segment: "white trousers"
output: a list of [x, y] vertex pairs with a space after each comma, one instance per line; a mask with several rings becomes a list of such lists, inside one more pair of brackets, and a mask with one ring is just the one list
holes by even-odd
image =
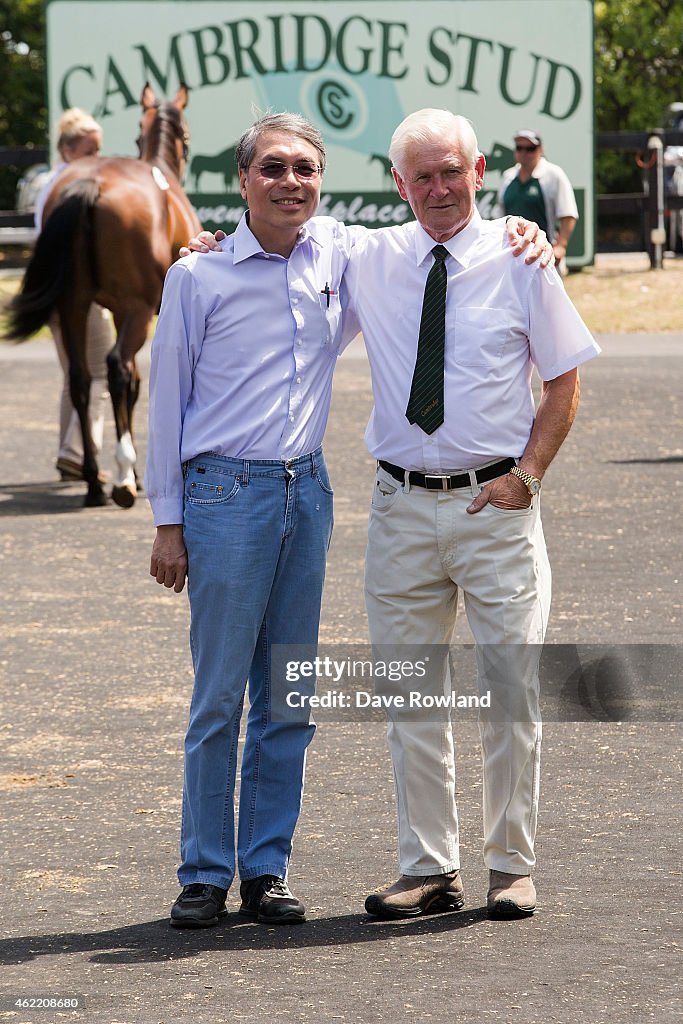
[[[489, 869], [528, 875], [535, 862], [534, 847], [538, 806], [541, 724], [538, 709], [538, 663], [550, 606], [551, 580], [537, 497], [529, 510], [505, 511], [488, 504], [473, 516], [465, 510], [481, 488], [471, 473], [471, 486], [444, 492], [402, 484], [378, 467], [373, 494], [366, 562], [366, 599], [371, 644], [449, 645], [454, 629], [459, 587], [463, 592], [467, 618], [477, 645], [478, 686], [483, 693], [492, 686], [513, 695], [516, 706], [527, 710], [493, 721], [480, 717], [483, 770], [484, 862]], [[460, 867], [452, 721], [429, 721], [388, 723], [388, 739], [395, 777], [401, 874], [417, 876], [445, 873]], [[540, 645], [512, 647], [501, 674], [497, 646], [487, 648], [497, 664], [491, 674], [486, 645]], [[445, 693], [451, 688], [448, 678], [443, 679]]]
[[[97, 454], [102, 451], [105, 413], [109, 396], [106, 358], [115, 341], [111, 313], [93, 302], [89, 310], [86, 325], [86, 356], [91, 379], [89, 413], [93, 443]], [[68, 359], [62, 340], [62, 334], [58, 314], [50, 318], [50, 327], [53, 334], [64, 379], [60, 400], [58, 458], [81, 465], [84, 457], [80, 421], [71, 400]]]

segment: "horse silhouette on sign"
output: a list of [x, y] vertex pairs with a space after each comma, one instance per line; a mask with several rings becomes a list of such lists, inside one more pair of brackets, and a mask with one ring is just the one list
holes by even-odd
[[371, 154], [369, 161], [370, 164], [374, 163], [378, 163], [381, 167], [384, 179], [386, 179], [389, 184], [393, 183], [392, 166], [392, 161], [383, 155], [377, 154]]
[[202, 174], [207, 173], [221, 174], [223, 177], [224, 187], [226, 191], [232, 190], [233, 182], [239, 181], [239, 174], [236, 162], [236, 152], [237, 146], [236, 144], [213, 156], [201, 154], [193, 156], [190, 166], [190, 173], [194, 180], [194, 192], [200, 192], [200, 181]]
[[512, 149], [498, 142], [494, 143], [490, 154], [486, 155], [486, 171], [503, 171], [515, 165], [515, 155]]

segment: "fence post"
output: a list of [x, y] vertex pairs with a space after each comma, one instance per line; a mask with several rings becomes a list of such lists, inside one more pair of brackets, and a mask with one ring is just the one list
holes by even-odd
[[650, 158], [648, 162], [649, 169], [648, 174], [649, 181], [648, 198], [648, 249], [651, 269], [662, 269], [664, 248], [666, 240], [666, 234], [664, 226], [664, 190], [662, 129], [655, 129], [648, 139], [648, 150]]

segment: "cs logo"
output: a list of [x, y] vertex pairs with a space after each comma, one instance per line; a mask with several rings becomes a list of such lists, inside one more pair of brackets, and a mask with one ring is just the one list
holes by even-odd
[[314, 121], [321, 121], [345, 139], [358, 137], [366, 129], [368, 121], [368, 103], [364, 92], [360, 85], [340, 72], [331, 77], [329, 69], [318, 74], [308, 75], [302, 90], [301, 99], [304, 112]]

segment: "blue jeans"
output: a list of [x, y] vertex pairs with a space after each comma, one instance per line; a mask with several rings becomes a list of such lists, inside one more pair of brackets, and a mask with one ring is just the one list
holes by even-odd
[[286, 687], [285, 679], [272, 679], [270, 649], [273, 644], [316, 644], [327, 553], [332, 529], [332, 493], [321, 449], [288, 462], [243, 460], [210, 455], [199, 455], [185, 466], [184, 536], [188, 554], [188, 585], [191, 613], [190, 639], [195, 675], [195, 682], [186, 741], [179, 881], [183, 885], [199, 882], [229, 888], [235, 873], [234, 796], [240, 723], [247, 679], [250, 705], [241, 769], [237, 843], [237, 867], [242, 880], [270, 874], [285, 878], [302, 797], [306, 750], [315, 730], [309, 721], [273, 722], [271, 715], [273, 689]]

